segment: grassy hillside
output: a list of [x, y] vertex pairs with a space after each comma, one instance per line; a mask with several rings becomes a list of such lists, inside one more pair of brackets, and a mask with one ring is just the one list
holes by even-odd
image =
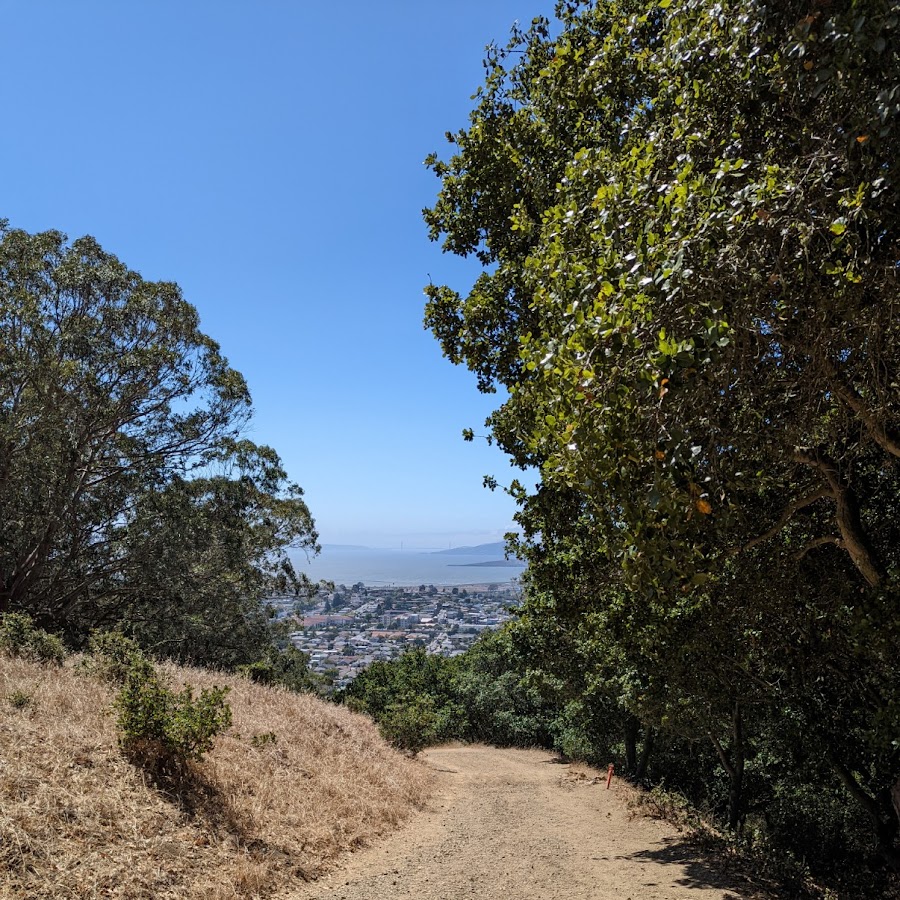
[[242, 679], [196, 670], [168, 668], [174, 684], [188, 683], [198, 688], [228, 684], [234, 724], [203, 761], [192, 765], [176, 783], [155, 781], [121, 757], [111, 711], [112, 689], [78, 670], [71, 661], [60, 669], [0, 656], [0, 896], [39, 898], [196, 898], [200, 900], [267, 896], [326, 870], [338, 855], [392, 829], [426, 800], [431, 779], [421, 766], [388, 748], [369, 719], [310, 697], [252, 684]]

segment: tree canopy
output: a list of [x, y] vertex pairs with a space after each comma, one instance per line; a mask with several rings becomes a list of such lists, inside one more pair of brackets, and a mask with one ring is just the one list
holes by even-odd
[[488, 77], [469, 129], [450, 136], [459, 151], [447, 162], [429, 160], [442, 181], [441, 197], [425, 217], [448, 251], [476, 254], [488, 268], [465, 299], [448, 288], [431, 287], [427, 319], [451, 360], [468, 362], [486, 387], [501, 382], [513, 395], [494, 421], [495, 434], [518, 461], [539, 460], [544, 479], [578, 486], [614, 517], [621, 551], [645, 579], [681, 579], [696, 566], [769, 538], [809, 508], [815, 522], [794, 536], [797, 551], [844, 552], [865, 582], [878, 585], [895, 562], [867, 520], [867, 504], [893, 488], [884, 472], [900, 454], [895, 424], [898, 412], [897, 270], [898, 78], [895, 2], [812, 4], [691, 2], [561, 4], [562, 31], [554, 37], [543, 20], [488, 57]]
[[296, 588], [300, 582], [285, 552], [289, 547], [316, 549], [316, 531], [299, 487], [289, 482], [275, 451], [242, 438], [252, 407], [245, 379], [227, 363], [217, 344], [200, 330], [197, 312], [174, 283], [146, 281], [88, 237], [70, 243], [58, 232], [30, 234], [3, 226], [0, 242], [0, 516], [5, 524], [0, 554], [0, 610], [23, 610], [48, 627], [82, 636], [91, 627], [116, 625], [140, 635], [167, 654], [220, 662], [248, 662], [256, 658], [264, 617], [259, 602], [272, 591]]
[[473, 369], [484, 392], [504, 387], [509, 396], [488, 420], [490, 434], [518, 466], [540, 468], [540, 489], [530, 493], [514, 482], [532, 590], [525, 614], [546, 615], [579, 630], [593, 626], [595, 651], [613, 662], [627, 707], [648, 722], [711, 741], [732, 784], [731, 823], [739, 822], [744, 764], [789, 733], [806, 759], [824, 753], [845, 787], [870, 813], [884, 854], [898, 864], [891, 784], [900, 796], [900, 708], [893, 678], [900, 637], [897, 609], [900, 532], [894, 511], [900, 492], [900, 319], [898, 315], [900, 172], [900, 8], [894, 0], [617, 0], [574, 2], [557, 5], [557, 22], [537, 19], [502, 48], [491, 47], [469, 127], [448, 135], [454, 153], [427, 161], [441, 182], [438, 200], [424, 215], [432, 236], [450, 252], [477, 257], [485, 269], [466, 296], [442, 284], [427, 287], [426, 320], [450, 360]]

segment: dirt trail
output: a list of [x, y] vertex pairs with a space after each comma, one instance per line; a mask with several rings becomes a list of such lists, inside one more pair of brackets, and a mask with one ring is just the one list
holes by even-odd
[[669, 824], [629, 814], [624, 799], [625, 785], [614, 780], [611, 791], [544, 752], [474, 747], [435, 748], [422, 754], [424, 761], [439, 773], [439, 786], [430, 806], [391, 838], [353, 856], [345, 866], [294, 895], [299, 900], [388, 900], [401, 897], [422, 900], [468, 900], [474, 898], [513, 900], [745, 900], [758, 896], [724, 875], [695, 852]]

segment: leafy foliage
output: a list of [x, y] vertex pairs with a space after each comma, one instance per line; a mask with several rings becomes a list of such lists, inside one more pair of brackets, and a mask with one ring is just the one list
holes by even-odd
[[279, 685], [295, 692], [315, 692], [320, 685], [309, 667], [309, 657], [291, 644], [284, 648], [270, 647], [261, 659], [240, 667], [239, 671], [252, 681], [268, 685]]
[[257, 659], [271, 643], [262, 599], [275, 593], [299, 593], [307, 584], [293, 569], [287, 549], [317, 550], [315, 528], [299, 487], [289, 481], [276, 453], [241, 437], [250, 417], [250, 397], [242, 375], [230, 367], [215, 342], [199, 330], [198, 314], [172, 282], [148, 282], [86, 236], [69, 244], [58, 231], [32, 235], [3, 224], [0, 236], [0, 513], [5, 524], [0, 556], [0, 610], [22, 611], [80, 644], [92, 628], [123, 630], [158, 655], [230, 668]]
[[66, 655], [64, 645], [58, 637], [36, 627], [29, 616], [19, 613], [8, 613], [0, 617], [0, 652], [13, 656], [23, 657], [39, 662], [61, 665]]
[[215, 737], [231, 725], [231, 710], [225, 700], [229, 688], [202, 689], [198, 697], [194, 697], [189, 685], [177, 693], [167, 686], [151, 662], [139, 652], [131, 655], [122, 686], [115, 703], [121, 747], [131, 758], [155, 770], [181, 766], [188, 760], [198, 760], [212, 747]]
[[428, 655], [421, 647], [403, 654], [392, 662], [374, 662], [346, 688], [339, 698], [354, 710], [369, 713], [380, 726], [384, 736], [398, 747], [416, 752], [424, 747], [460, 735], [464, 713], [453, 697], [451, 684], [456, 665], [452, 659]]
[[142, 665], [145, 658], [137, 642], [119, 632], [109, 632], [95, 631], [91, 634], [88, 644], [88, 655], [85, 659], [83, 666], [86, 671], [105, 682], [121, 686], [125, 681], [128, 674], [135, 665]]
[[897, 328], [893, 313], [897, 98], [884, 88], [900, 76], [891, 46], [900, 23], [892, 3], [836, 4], [809, 17], [800, 3], [769, 5], [692, 1], [661, 7], [653, 1], [561, 5], [562, 33], [553, 38], [541, 19], [487, 59], [488, 75], [469, 129], [452, 136], [458, 152], [447, 163], [429, 158], [443, 185], [437, 205], [425, 213], [433, 237], [492, 266], [464, 299], [447, 288], [430, 287], [426, 319], [451, 361], [465, 361], [490, 389], [498, 381], [513, 394], [492, 421], [495, 436], [517, 461], [539, 461], [546, 482], [576, 486], [590, 498], [596, 511], [615, 509], [615, 540], [608, 547], [635, 583], [677, 590], [765, 531], [772, 506], [782, 498], [816, 507], [814, 521], [790, 534], [795, 551], [836, 529], [835, 541], [868, 584], [882, 582], [893, 544], [859, 520], [854, 472], [881, 455], [900, 456], [891, 423], [896, 418]]
[[[437, 202], [424, 214], [432, 237], [453, 253], [476, 256], [485, 270], [465, 297], [447, 286], [429, 285], [426, 320], [450, 360], [473, 369], [483, 392], [505, 387], [508, 397], [487, 422], [491, 436], [518, 466], [538, 466], [542, 482], [534, 493], [513, 482], [522, 534], [515, 551], [529, 561], [525, 622], [571, 694], [559, 733], [579, 753], [592, 745], [588, 723], [597, 715], [672, 741], [705, 742], [701, 771], [715, 809], [737, 833], [760, 807], [770, 814], [766, 834], [789, 844], [788, 832], [776, 824], [808, 809], [815, 788], [837, 781], [870, 823], [872, 843], [886, 862], [899, 869], [900, 726], [894, 661], [900, 650], [898, 526], [900, 337], [897, 308], [899, 53], [900, 12], [894, 0], [771, 3], [736, 0], [560, 2], [555, 26], [540, 18], [487, 55], [485, 80], [467, 128], [451, 135], [453, 156], [427, 160], [442, 183]], [[862, 856], [856, 830], [828, 808], [835, 835]], [[562, 661], [567, 654], [585, 663], [579, 673]], [[826, 854], [809, 854], [827, 869]]]
[[486, 632], [465, 655], [453, 658], [428, 655], [422, 648], [406, 652], [394, 661], [373, 663], [350, 683], [340, 698], [354, 709], [370, 714], [380, 726], [385, 737], [400, 747], [417, 751], [428, 745], [451, 739], [481, 741], [510, 746], [550, 746], [556, 698], [551, 686], [542, 684], [543, 674], [526, 672], [524, 661], [514, 647], [507, 632]]

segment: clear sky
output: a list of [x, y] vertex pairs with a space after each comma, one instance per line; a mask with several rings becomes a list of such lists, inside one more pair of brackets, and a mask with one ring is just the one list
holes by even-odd
[[474, 266], [444, 255], [429, 240], [419, 212], [433, 201], [439, 184], [421, 162], [430, 151], [448, 154], [443, 132], [463, 126], [482, 76], [483, 47], [492, 40], [505, 43], [512, 21], [552, 14], [553, 0], [484, 0], [314, 3], [297, 0], [172, 0], [137, 2], [114, 0], [0, 0], [4, 87], [1, 216], [30, 232], [55, 227], [74, 237], [89, 233], [146, 278], [176, 280], [199, 310], [203, 326], [248, 380], [257, 410], [250, 438], [278, 449], [292, 478], [303, 486], [324, 542], [395, 546], [441, 546], [497, 540], [511, 525], [512, 500], [480, 486], [485, 473], [506, 481], [513, 475], [504, 456], [481, 442], [463, 443], [460, 429], [480, 425], [497, 400], [478, 394], [472, 374], [449, 364], [422, 325], [423, 287], [429, 277], [465, 288], [475, 276]]

